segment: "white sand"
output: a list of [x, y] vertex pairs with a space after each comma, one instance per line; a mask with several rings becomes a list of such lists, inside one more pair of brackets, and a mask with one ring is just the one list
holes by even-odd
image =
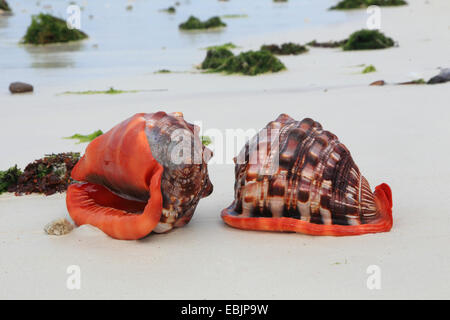
[[[392, 83], [420, 78], [428, 79], [438, 73], [437, 67], [450, 66], [450, 1], [410, 0], [411, 6], [382, 10], [382, 28], [385, 33], [399, 41], [400, 47], [381, 51], [343, 52], [337, 49], [313, 49], [305, 56], [281, 58], [290, 70], [279, 74], [252, 77], [193, 74], [148, 75], [130, 79], [108, 79], [72, 86], [38, 87], [33, 95], [18, 96], [0, 95], [1, 120], [0, 133], [2, 137], [0, 169], [17, 163], [22, 166], [48, 152], [81, 151], [86, 147], [60, 138], [78, 132], [91, 132], [97, 129], [106, 129], [137, 112], [182, 111], [189, 122], [203, 120], [204, 129], [251, 128], [259, 129], [283, 111], [297, 119], [311, 117], [336, 134], [347, 145], [360, 169], [373, 187], [385, 181], [392, 187], [394, 200], [394, 227], [390, 233], [341, 238], [243, 231], [224, 226], [219, 212], [233, 201], [233, 165], [212, 165], [209, 172], [216, 191], [208, 198], [202, 200], [191, 223], [185, 227], [163, 235], [152, 235], [142, 241], [116, 241], [90, 226], [79, 227], [69, 235], [58, 237], [45, 235], [42, 228], [51, 220], [68, 216], [65, 206], [65, 195], [15, 197], [11, 195], [0, 195], [0, 298], [147, 298], [154, 299], [275, 298], [295, 299], [312, 298], [450, 298], [450, 252], [448, 248], [450, 237], [449, 191], [450, 85], [368, 87], [369, 82], [382, 79]], [[364, 19], [333, 28], [305, 30], [290, 34], [274, 35], [272, 41], [338, 40], [365, 26]], [[117, 95], [69, 96], [55, 95], [68, 90], [104, 89], [111, 85], [121, 89], [167, 89], [167, 91]], [[382, 273], [382, 290], [368, 290], [366, 286], [368, 265], [379, 265]], [[67, 290], [66, 285], [68, 265], [80, 265], [82, 290]], [[376, 65], [378, 72], [365, 75], [359, 74], [362, 63]], [[250, 39], [245, 48], [256, 47], [269, 39]], [[199, 51], [199, 63], [205, 53]]]

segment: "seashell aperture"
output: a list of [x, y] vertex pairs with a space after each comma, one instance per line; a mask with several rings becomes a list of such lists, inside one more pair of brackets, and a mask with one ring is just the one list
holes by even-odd
[[[195, 127], [185, 121], [181, 113], [172, 113], [159, 112], [147, 114], [137, 114], [117, 125], [106, 133], [98, 137], [89, 144], [83, 157], [72, 170], [72, 178], [80, 183], [73, 184], [68, 188], [66, 201], [69, 214], [77, 225], [89, 224], [97, 227], [113, 238], [128, 240], [141, 239], [153, 231], [159, 233], [166, 232], [175, 227], [181, 227], [190, 221], [200, 199], [211, 194], [213, 189], [208, 175], [207, 162], [212, 155], [211, 151], [203, 146]], [[179, 142], [188, 142], [189, 152], [174, 160], [174, 155], [178, 155]]]
[[276, 120], [271, 122], [257, 135], [248, 142], [235, 160], [235, 199], [231, 206], [222, 211], [222, 219], [230, 226], [242, 229], [254, 230], [295, 232], [313, 235], [346, 236], [390, 231], [392, 225], [392, 193], [387, 183], [377, 186], [372, 194], [368, 181], [361, 175], [348, 150], [335, 135], [322, 129], [320, 124], [308, 118], [301, 121], [296, 121], [287, 115], [282, 113]]

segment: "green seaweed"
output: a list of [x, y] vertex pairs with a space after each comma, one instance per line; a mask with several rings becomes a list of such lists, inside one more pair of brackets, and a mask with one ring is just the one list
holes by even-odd
[[52, 172], [52, 169], [41, 163], [40, 162], [37, 166], [36, 171], [36, 175], [38, 178], [42, 178], [48, 175], [48, 174]]
[[210, 46], [202, 49], [208, 50], [217, 49], [229, 49], [227, 50], [238, 48], [240, 48], [231, 42], [229, 42], [221, 45]]
[[22, 42], [28, 44], [40, 45], [54, 43], [63, 43], [71, 41], [75, 41], [84, 39], [88, 37], [84, 32], [76, 29], [69, 29], [66, 22], [62, 19], [46, 14], [41, 13], [41, 14], [33, 16], [31, 24], [28, 28]]
[[288, 43], [284, 43], [280, 46], [275, 44], [261, 46], [261, 50], [267, 50], [276, 55], [298, 55], [304, 53], [306, 53], [308, 50], [305, 46], [301, 45], [290, 42]]
[[407, 2], [403, 0], [341, 0], [337, 5], [330, 8], [332, 10], [338, 10], [355, 9], [366, 8], [372, 5], [381, 6], [396, 6], [407, 5]]
[[339, 41], [317, 42], [316, 40], [310, 41], [307, 45], [312, 47], [325, 48], [336, 48], [341, 47], [349, 40], [347, 39]]
[[9, 5], [6, 0], [0, 0], [0, 12], [2, 11], [7, 12], [11, 12], [11, 9]]
[[234, 56], [232, 52], [229, 50], [225, 48], [219, 48], [217, 49], [211, 49], [207, 51], [207, 54], [204, 60], [201, 65], [201, 69], [216, 69], [220, 67], [225, 63], [227, 59]]
[[208, 136], [201, 136], [201, 140], [203, 145], [206, 146], [210, 145], [212, 143], [212, 139]]
[[7, 192], [9, 187], [16, 184], [18, 180], [18, 178], [24, 173], [19, 169], [17, 167], [17, 165], [14, 166], [5, 171], [0, 171], [0, 194], [4, 193], [2, 192]]
[[370, 65], [366, 67], [365, 67], [362, 72], [364, 74], [375, 72], [376, 72], [376, 70], [375, 66], [371, 65]]
[[343, 47], [343, 50], [358, 50], [381, 49], [388, 48], [394, 46], [394, 40], [390, 38], [385, 36], [384, 34], [377, 30], [372, 30], [362, 29], [362, 30], [355, 32], [351, 34], [348, 40]]
[[167, 69], [160, 69], [160, 70], [153, 72], [156, 74], [167, 74], [173, 72]]
[[243, 52], [235, 56], [230, 56], [223, 61], [223, 62], [219, 67], [211, 69], [212, 72], [224, 72], [228, 74], [237, 73], [252, 76], [264, 73], [277, 72], [286, 69], [285, 65], [276, 57], [270, 52], [266, 50], [261, 50], [259, 51], [251, 51]]
[[179, 27], [182, 30], [197, 30], [208, 29], [215, 28], [224, 27], [227, 25], [223, 22], [222, 22], [220, 18], [216, 16], [209, 19], [205, 21], [202, 21], [197, 18], [193, 16], [190, 16], [186, 22], [180, 24]]
[[130, 93], [134, 93], [141, 92], [138, 90], [117, 90], [112, 87], [110, 89], [101, 91], [94, 90], [80, 91], [67, 91], [62, 94], [71, 94], [84, 95], [103, 94], [109, 94], [113, 95], [115, 94]]
[[175, 14], [176, 12], [176, 8], [172, 6], [165, 9], [160, 10], [163, 12], [164, 12], [172, 14]]
[[90, 134], [86, 135], [79, 134], [75, 134], [69, 137], [65, 137], [64, 139], [75, 139], [80, 140], [77, 142], [78, 144], [83, 143], [90, 142], [99, 136], [103, 134], [104, 133], [100, 130], [98, 130]]

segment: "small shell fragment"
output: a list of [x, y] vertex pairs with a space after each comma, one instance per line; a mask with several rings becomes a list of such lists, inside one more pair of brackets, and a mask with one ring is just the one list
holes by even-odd
[[67, 234], [71, 232], [74, 228], [73, 224], [68, 221], [68, 220], [64, 218], [60, 218], [60, 219], [53, 220], [53, 221], [49, 223], [44, 227], [44, 231], [49, 235], [54, 235], [58, 236]]

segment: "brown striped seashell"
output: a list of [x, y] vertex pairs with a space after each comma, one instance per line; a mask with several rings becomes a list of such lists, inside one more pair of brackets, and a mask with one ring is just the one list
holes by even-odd
[[230, 226], [242, 229], [253, 230], [298, 232], [313, 235], [346, 236], [390, 231], [392, 225], [392, 195], [388, 184], [380, 184], [372, 194], [368, 181], [362, 176], [349, 151], [334, 134], [324, 130], [320, 124], [308, 118], [298, 122], [284, 113], [275, 120], [271, 122], [257, 135], [248, 142], [235, 160], [235, 199], [231, 206], [222, 211], [222, 219]]

